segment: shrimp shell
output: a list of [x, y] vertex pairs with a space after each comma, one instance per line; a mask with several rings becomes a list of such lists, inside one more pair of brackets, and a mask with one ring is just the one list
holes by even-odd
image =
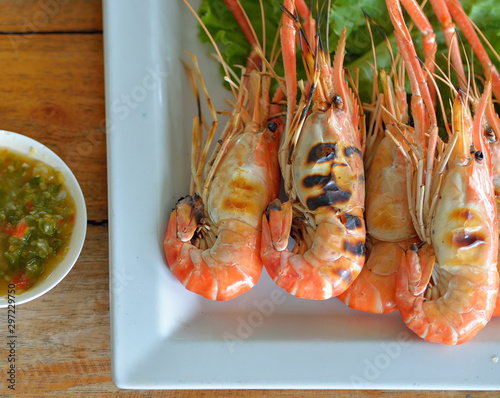
[[[280, 165], [289, 202], [274, 201], [263, 218], [263, 234], [261, 255], [268, 273], [278, 286], [295, 296], [310, 299], [327, 299], [343, 292], [360, 273], [365, 259], [364, 190], [364, 178], [359, 107], [357, 99], [349, 89], [344, 78], [343, 65], [346, 34], [345, 28], [340, 37], [333, 66], [328, 55], [310, 40], [303, 54], [310, 71], [307, 93], [303, 95], [296, 112], [292, 106], [288, 108], [286, 136], [280, 150]], [[294, 60], [295, 42], [292, 1], [286, 1], [283, 18], [282, 41], [284, 61]], [[286, 66], [287, 98], [295, 98], [295, 68]], [[286, 249], [290, 234], [297, 241], [292, 251]]]
[[[431, 245], [426, 244], [421, 248], [414, 244], [407, 252], [401, 267], [396, 296], [398, 308], [407, 326], [422, 338], [428, 341], [452, 345], [464, 343], [476, 335], [490, 320], [495, 306], [499, 283], [497, 267], [498, 239], [497, 215], [489, 150], [485, 142], [481, 127], [485, 105], [491, 93], [491, 85], [488, 81], [472, 126], [470, 114], [460, 95], [455, 98], [453, 112], [455, 133], [458, 137], [448, 162], [448, 168], [445, 172], [435, 209], [432, 215], [431, 236]], [[470, 151], [472, 144], [477, 150]]]

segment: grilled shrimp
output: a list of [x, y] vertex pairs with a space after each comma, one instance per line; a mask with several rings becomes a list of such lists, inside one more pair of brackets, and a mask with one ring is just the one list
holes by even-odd
[[[412, 244], [418, 242], [409, 209], [406, 186], [407, 182], [407, 164], [405, 158], [390, 135], [385, 135], [385, 129], [397, 136], [395, 130], [408, 121], [406, 94], [404, 86], [404, 68], [393, 66], [393, 79], [382, 69], [380, 73], [382, 92], [378, 92], [376, 105], [372, 112], [364, 159], [366, 178], [366, 207], [367, 247], [366, 262], [360, 274], [345, 292], [338, 296], [340, 300], [353, 309], [375, 313], [389, 313], [397, 310], [395, 294], [398, 272], [404, 252]], [[405, 138], [410, 142], [414, 141], [410, 127], [404, 129]], [[374, 90], [378, 90], [378, 85], [374, 84]]]
[[[467, 91], [468, 85], [459, 46], [456, 29], [453, 20], [455, 20], [460, 27], [467, 41], [481, 63], [486, 79], [492, 79], [492, 91], [496, 98], [500, 99], [500, 75], [490, 59], [488, 54], [479, 38], [476, 28], [469, 19], [458, 0], [430, 0], [431, 5], [434, 12], [441, 24], [443, 33], [449, 50], [449, 54], [453, 68], [458, 80], [458, 85], [463, 91]], [[495, 193], [498, 214], [500, 207], [500, 120], [491, 100], [486, 104], [485, 115], [485, 128], [487, 140], [490, 144], [491, 158], [493, 166]], [[500, 294], [497, 298], [496, 308], [493, 316], [500, 316]], [[497, 260], [497, 266], [500, 272], [500, 251]], [[478, 102], [478, 98], [473, 98], [474, 102]]]
[[465, 100], [460, 94], [454, 101], [454, 115], [455, 146], [451, 152], [431, 221], [430, 245], [420, 248], [416, 245], [412, 246], [402, 264], [397, 291], [397, 302], [399, 310], [408, 327], [425, 340], [447, 344], [459, 344], [467, 341], [486, 325], [492, 315], [498, 290], [497, 254], [498, 246], [497, 217], [489, 153], [481, 128], [485, 104], [491, 92], [491, 84], [488, 83], [473, 124]]
[[[269, 93], [271, 78], [260, 55], [264, 53], [255, 37], [252, 43], [254, 50], [243, 73], [229, 120], [211, 157], [207, 160], [208, 151], [212, 142], [217, 124], [216, 117], [195, 59], [192, 55], [192, 67], [186, 66], [198, 105], [200, 101], [198, 92], [197, 75], [214, 119], [202, 151], [202, 131], [206, 123], [200, 108], [198, 116], [194, 118], [191, 165], [192, 175], [192, 186], [190, 195], [180, 199], [171, 214], [164, 242], [164, 249], [168, 265], [175, 276], [187, 289], [211, 300], [226, 300], [234, 298], [253, 287], [259, 278], [263, 267], [260, 255], [262, 214], [270, 202], [278, 195], [280, 179], [277, 156], [281, 128], [280, 107], [270, 102]], [[281, 95], [279, 90], [274, 99], [278, 101]], [[240, 22], [248, 19], [240, 18]]]
[[[445, 31], [451, 32], [455, 33], [454, 23], [450, 19], [455, 19], [480, 62], [486, 78], [491, 78], [492, 82], [492, 91], [498, 101], [500, 97], [500, 75], [490, 59], [474, 27], [462, 7], [459, 1], [451, 0], [438, 0], [445, 3], [441, 8], [445, 8], [444, 17], [439, 18], [444, 28], [449, 27]], [[486, 136], [489, 143], [493, 168], [494, 181], [497, 215], [499, 215], [500, 209], [500, 120], [491, 100], [488, 102], [485, 112], [485, 118], [487, 122], [486, 131]], [[452, 51], [452, 61], [453, 67], [459, 77], [459, 81], [466, 81], [462, 65], [462, 61], [458, 49]], [[496, 306], [493, 316], [500, 316], [500, 295], [497, 296]], [[453, 41], [446, 36], [448, 46], [454, 45], [458, 47], [457, 40]], [[500, 271], [500, 250], [497, 257], [497, 269]], [[500, 228], [500, 221], [497, 216], [497, 220]]]
[[[495, 198], [497, 213], [498, 231], [498, 235], [500, 235], [500, 142], [498, 138], [492, 137], [491, 141], [489, 145], [490, 148], [493, 167], [493, 171], [494, 179], [493, 179], [495, 194]], [[498, 294], [494, 311], [492, 316], [500, 316], [500, 294]], [[500, 243], [499, 245], [497, 260], [497, 268], [500, 273]]]
[[[486, 325], [492, 314], [498, 290], [498, 276], [496, 261], [498, 247], [497, 218], [493, 186], [490, 154], [484, 138], [483, 124], [485, 112], [491, 93], [491, 81], [487, 83], [473, 119], [470, 113], [468, 96], [459, 90], [454, 99], [452, 131], [448, 143], [438, 143], [436, 116], [425, 79], [421, 79], [422, 72], [416, 59], [412, 40], [406, 27], [400, 6], [398, 1], [387, 0], [389, 13], [395, 29], [395, 33], [412, 85], [412, 94], [423, 99], [424, 108], [412, 98], [412, 112], [421, 119], [414, 121], [420, 130], [415, 136], [424, 138], [428, 136], [429, 141], [421, 141], [407, 153], [413, 169], [409, 186], [410, 207], [416, 231], [423, 243], [412, 245], [406, 253], [401, 265], [397, 284], [396, 299], [399, 311], [407, 326], [423, 339], [444, 344], [459, 344], [467, 341]], [[423, 142], [427, 145], [425, 153], [421, 151]]]
[[[364, 174], [362, 158], [362, 137], [360, 108], [357, 99], [350, 90], [344, 78], [343, 65], [346, 34], [344, 29], [341, 35], [332, 67], [328, 51], [324, 51], [314, 40], [318, 36], [305, 35], [310, 38], [303, 48], [303, 56], [309, 71], [308, 81], [296, 111], [291, 98], [295, 98], [296, 83], [295, 68], [295, 32], [300, 23], [294, 16], [293, 0], [285, 1], [282, 32], [282, 49], [285, 62], [285, 74], [288, 105], [286, 135], [279, 153], [280, 165], [284, 181], [284, 187], [289, 199], [283, 204], [278, 200], [273, 201], [263, 218], [261, 255], [267, 271], [276, 284], [297, 297], [312, 299], [327, 299], [343, 292], [358, 275], [363, 267], [365, 256], [364, 195]], [[287, 249], [290, 234], [297, 242], [291, 252]]]

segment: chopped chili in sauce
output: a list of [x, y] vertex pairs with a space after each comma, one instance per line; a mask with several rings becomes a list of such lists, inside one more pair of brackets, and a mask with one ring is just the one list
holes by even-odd
[[76, 209], [74, 201], [65, 187], [62, 173], [42, 162], [0, 147], [0, 295], [6, 295], [8, 283], [16, 285], [16, 294], [28, 289], [38, 281], [46, 277], [65, 255], [68, 242], [73, 230]]

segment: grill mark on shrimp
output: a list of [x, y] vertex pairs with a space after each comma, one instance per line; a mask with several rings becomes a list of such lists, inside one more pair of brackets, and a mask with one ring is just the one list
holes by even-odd
[[311, 188], [315, 186], [324, 186], [326, 187], [331, 181], [331, 176], [329, 175], [326, 176], [318, 174], [308, 176], [304, 178], [302, 182], [304, 187], [309, 188]]
[[292, 162], [292, 156], [294, 151], [295, 145], [293, 144], [291, 144], [288, 156], [288, 164], [291, 164]]
[[319, 143], [314, 146], [309, 152], [307, 159], [307, 163], [311, 163], [314, 164], [319, 163], [328, 162], [336, 158], [337, 154], [337, 143]]
[[276, 210], [281, 211], [282, 207], [281, 205], [281, 201], [277, 200], [273, 200], [269, 205], [268, 208], [269, 212], [271, 210]]
[[355, 255], [356, 256], [364, 256], [365, 254], [365, 246], [364, 242], [359, 242], [355, 244], [351, 244], [350, 242], [346, 241], [344, 241], [343, 248], [344, 246], [344, 250]]
[[349, 283], [352, 281], [353, 275], [352, 277], [352, 273], [349, 269], [343, 268], [336, 270], [337, 275], [341, 278], [340, 279], [348, 283]]
[[362, 156], [362, 154], [360, 150], [356, 147], [354, 146], [344, 147], [344, 152], [345, 156], [350, 157], [354, 154], [358, 154], [358, 155]]
[[354, 230], [358, 228], [361, 228], [362, 224], [362, 223], [359, 217], [353, 215], [347, 214], [345, 214], [345, 220], [343, 216], [341, 221], [348, 230]]
[[186, 201], [191, 207], [191, 215], [195, 218], [197, 225], [201, 224], [201, 223], [204, 218], [204, 205], [200, 196], [195, 193], [194, 195], [188, 195], [178, 200], [178, 204], [182, 202], [182, 201]]
[[306, 204], [311, 211], [313, 211], [320, 207], [328, 206], [332, 206], [341, 203], [346, 203], [351, 198], [352, 194], [351, 192], [342, 190], [335, 183], [336, 189], [332, 188], [328, 191], [316, 196], [310, 197], [306, 200]]
[[464, 232], [459, 234], [454, 235], [452, 239], [453, 243], [460, 248], [469, 247], [467, 248], [472, 248], [485, 243], [485, 237], [478, 233], [468, 233]]
[[336, 181], [330, 178], [330, 180], [323, 186], [323, 190], [328, 192], [329, 191], [335, 192], [341, 190], [341, 189], [336, 182]]

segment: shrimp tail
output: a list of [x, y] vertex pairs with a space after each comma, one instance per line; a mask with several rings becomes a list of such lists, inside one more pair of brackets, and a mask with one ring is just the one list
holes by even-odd
[[411, 238], [401, 242], [394, 242], [374, 241], [371, 248], [368, 250], [366, 262], [360, 274], [353, 282], [345, 292], [338, 296], [341, 301], [351, 308], [362, 311], [380, 314], [386, 314], [397, 310], [396, 297], [396, 287], [401, 261], [405, 254], [405, 248], [419, 240], [415, 238]]
[[[493, 271], [486, 273], [480, 271], [474, 272], [464, 272], [460, 275], [453, 276], [449, 283], [457, 289], [447, 299], [439, 300], [433, 300], [432, 293], [425, 296], [422, 290], [419, 295], [411, 293], [413, 287], [417, 293], [424, 285], [423, 281], [417, 282], [412, 280], [410, 264], [416, 261], [430, 265], [434, 264], [434, 254], [432, 248], [426, 244], [426, 250], [408, 250], [400, 268], [396, 294], [398, 306], [400, 313], [413, 315], [404, 317], [405, 324], [419, 336], [425, 340], [433, 342], [451, 345], [461, 344], [469, 340], [479, 332], [485, 326], [492, 316], [492, 311], [496, 297], [495, 280], [498, 285], [498, 275]], [[474, 308], [469, 307], [469, 302], [482, 303]], [[457, 296], [461, 296], [462, 300], [456, 300]], [[478, 284], [484, 287], [478, 290]], [[420, 260], [415, 260], [417, 255]]]
[[[423, 294], [430, 280], [435, 262], [435, 257], [432, 253], [424, 256], [419, 256], [419, 250], [417, 244], [412, 244], [406, 253], [406, 262], [403, 264], [408, 264], [407, 271], [409, 292], [415, 296], [419, 296]], [[428, 245], [424, 248], [429, 249]]]
[[[262, 237], [261, 255], [267, 271], [272, 280], [280, 287], [295, 296], [309, 299], [322, 300], [337, 296], [346, 290], [352, 282], [360, 273], [364, 260], [364, 239], [360, 240], [360, 236], [364, 231], [364, 223], [356, 217], [357, 223], [351, 222], [351, 237], [346, 232], [346, 228], [340, 220], [320, 223], [314, 233], [314, 239], [308, 235], [301, 219], [292, 220], [292, 209], [288, 201], [279, 209], [269, 209], [269, 219], [264, 215], [262, 225], [263, 230]], [[294, 236], [296, 242], [292, 251], [288, 251], [286, 235]], [[332, 240], [332, 236], [342, 236], [345, 238]], [[324, 248], [322, 242], [331, 242]]]
[[454, 143], [447, 161], [448, 168], [443, 177], [442, 185], [436, 194], [437, 204], [432, 213], [431, 244], [425, 244], [420, 248], [415, 244], [406, 252], [401, 265], [396, 294], [398, 309], [407, 326], [426, 341], [452, 345], [464, 343], [476, 335], [489, 321], [494, 310], [498, 289], [497, 253], [498, 249], [497, 219], [489, 151], [483, 133], [483, 125], [485, 110], [491, 94], [491, 85], [488, 81], [478, 105], [476, 113], [472, 122], [466, 99], [461, 93], [454, 98], [453, 109]]
[[268, 226], [269, 230], [269, 234], [266, 238], [266, 242], [273, 242], [269, 246], [280, 252], [286, 249], [288, 244], [288, 238], [290, 233], [292, 222], [292, 205], [290, 200], [282, 204], [277, 198], [270, 205], [268, 209], [269, 219], [268, 223], [267, 218], [264, 214], [263, 218]]
[[[179, 237], [179, 227], [178, 220], [183, 221], [187, 200], [180, 204], [181, 211], [174, 210], [171, 214], [164, 243], [164, 249], [169, 267], [175, 277], [183, 284], [185, 288], [208, 299], [220, 301], [228, 300], [236, 297], [252, 288], [257, 282], [261, 274], [262, 265], [258, 251], [260, 245], [260, 232], [245, 225], [242, 221], [234, 220], [222, 221], [218, 231], [218, 238], [212, 246], [204, 250], [196, 247], [189, 241], [184, 243]], [[245, 247], [250, 248], [243, 259], [236, 264], [233, 260], [235, 251], [240, 250]], [[197, 240], [196, 233], [191, 237], [191, 241]], [[186, 234], [183, 239], [189, 238]]]
[[180, 241], [187, 242], [191, 240], [199, 226], [204, 214], [204, 206], [201, 197], [195, 193], [194, 195], [190, 195], [180, 199], [177, 204], [176, 208], [177, 228], [177, 235]]

